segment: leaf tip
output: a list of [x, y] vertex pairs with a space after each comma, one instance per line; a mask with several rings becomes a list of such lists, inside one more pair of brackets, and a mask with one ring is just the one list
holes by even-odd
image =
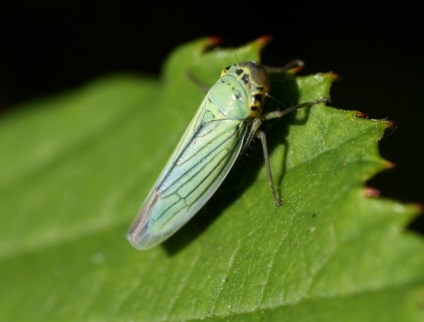
[[341, 79], [341, 77], [337, 74], [333, 72], [330, 72], [326, 73], [328, 76], [330, 80], [330, 81], [334, 82], [332, 81], [337, 81]]
[[355, 111], [355, 115], [354, 116], [358, 118], [362, 118], [366, 119], [368, 118], [368, 114], [365, 113], [360, 111]]
[[267, 44], [272, 41], [273, 37], [272, 35], [264, 35], [260, 37], [255, 41], [257, 42], [261, 45], [263, 46]]
[[383, 160], [384, 164], [384, 167], [389, 170], [394, 168], [397, 165], [394, 162], [386, 160]]
[[415, 211], [415, 213], [419, 214], [423, 214], [424, 212], [424, 205], [422, 204], [416, 203], [412, 203], [410, 204], [409, 204], [414, 211]]
[[386, 120], [387, 127], [390, 128], [396, 128], [397, 126], [397, 122], [392, 120]]
[[376, 198], [380, 196], [380, 194], [381, 194], [379, 189], [372, 187], [365, 187], [364, 192], [365, 197], [372, 198]]
[[208, 36], [206, 39], [206, 46], [209, 47], [214, 46], [222, 42], [222, 38], [218, 36]]
[[254, 48], [256, 48], [256, 50], [260, 51], [270, 42], [271, 42], [273, 37], [270, 35], [264, 35], [251, 42], [250, 45]]

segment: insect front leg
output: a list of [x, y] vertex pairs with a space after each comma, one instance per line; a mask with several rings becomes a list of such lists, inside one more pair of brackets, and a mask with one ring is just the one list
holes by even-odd
[[326, 103], [330, 102], [330, 97], [325, 97], [327, 98], [324, 98], [312, 101], [302, 103], [289, 108], [284, 110], [278, 110], [269, 112], [261, 116], [262, 121], [264, 121], [283, 117], [284, 116], [291, 113], [300, 108], [305, 107], [309, 107], [319, 103]]

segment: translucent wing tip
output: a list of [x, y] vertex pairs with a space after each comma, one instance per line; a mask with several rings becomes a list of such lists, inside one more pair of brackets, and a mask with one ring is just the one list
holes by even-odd
[[154, 189], [148, 197], [141, 209], [139, 213], [131, 225], [126, 235], [127, 239], [134, 248], [141, 250], [149, 249], [155, 246], [160, 242], [159, 238], [151, 235], [150, 230], [149, 223], [151, 219], [151, 210], [153, 206], [156, 202], [158, 197], [158, 192]]
[[161, 243], [165, 238], [162, 237], [162, 235], [152, 235], [149, 231], [149, 226], [146, 224], [142, 226], [139, 226], [134, 223], [129, 230], [126, 235], [127, 239], [133, 247], [139, 250], [146, 250], [154, 247]]

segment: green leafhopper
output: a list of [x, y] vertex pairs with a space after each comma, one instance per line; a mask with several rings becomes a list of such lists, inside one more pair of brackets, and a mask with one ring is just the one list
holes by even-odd
[[171, 236], [199, 211], [218, 189], [237, 159], [244, 151], [254, 137], [259, 138], [263, 148], [268, 179], [276, 206], [281, 205], [274, 188], [268, 154], [265, 133], [258, 129], [264, 121], [281, 117], [301, 107], [329, 101], [326, 98], [300, 104], [287, 109], [262, 113], [263, 104], [270, 91], [270, 78], [266, 67], [255, 61], [248, 61], [235, 64], [223, 69], [218, 80], [209, 90], [191, 122], [145, 201], [127, 234], [127, 238], [134, 247], [140, 249], [147, 249], [155, 246]]

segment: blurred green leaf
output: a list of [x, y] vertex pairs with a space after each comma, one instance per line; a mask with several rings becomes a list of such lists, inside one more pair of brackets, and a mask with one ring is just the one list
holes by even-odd
[[[186, 226], [162, 245], [144, 252], [132, 249], [124, 237], [126, 230], [205, 94], [197, 84], [188, 80], [187, 73], [207, 86], [213, 85], [221, 69], [239, 60], [258, 60], [264, 37], [239, 49], [207, 50], [216, 40], [206, 38], [179, 47], [166, 63], [160, 80], [131, 75], [116, 75], [101, 79], [73, 92], [28, 103], [0, 119], [0, 200], [1, 204], [0, 247], [0, 320], [5, 321], [284, 321], [418, 321], [424, 319], [424, 244], [422, 238], [403, 229], [419, 212], [418, 207], [380, 198], [372, 198], [373, 190], [365, 187], [366, 181], [390, 165], [379, 156], [377, 143], [390, 122], [360, 118], [360, 113], [318, 105], [300, 110], [294, 114], [265, 125], [272, 154], [271, 161], [277, 186], [284, 204], [279, 209], [274, 206], [262, 162], [261, 150], [255, 145], [209, 204]], [[296, 77], [288, 73], [273, 75], [272, 96], [281, 103], [269, 102], [268, 108], [279, 108], [328, 96], [334, 76], [328, 73]]]

